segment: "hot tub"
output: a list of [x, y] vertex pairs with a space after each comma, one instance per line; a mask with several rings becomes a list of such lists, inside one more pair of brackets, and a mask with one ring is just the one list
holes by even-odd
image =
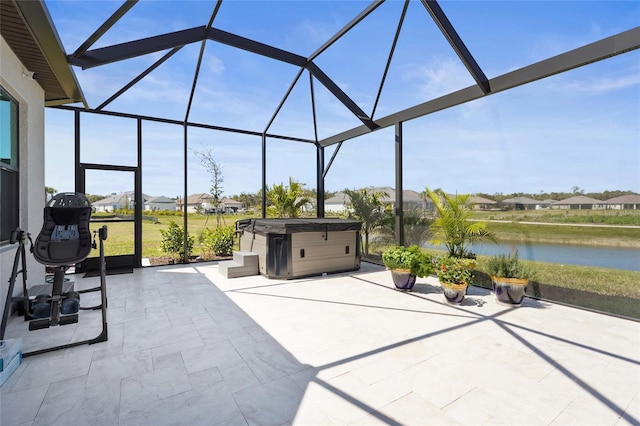
[[317, 218], [318, 219], [244, 219], [236, 222], [236, 228], [240, 235], [240, 250], [258, 254], [259, 272], [269, 278], [289, 279], [321, 274], [356, 270], [360, 269], [360, 236], [361, 222], [353, 220]]

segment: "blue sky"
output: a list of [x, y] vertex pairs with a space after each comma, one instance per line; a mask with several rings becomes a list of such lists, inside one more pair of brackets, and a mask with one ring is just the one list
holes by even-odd
[[[614, 189], [640, 191], [640, 50], [404, 123], [404, 187], [420, 191], [427, 187], [460, 193], [570, 191], [575, 185], [589, 193]], [[489, 78], [640, 25], [640, 3], [635, 1], [498, 1], [441, 1], [441, 6], [476, 60]], [[212, 42], [207, 43], [189, 121], [263, 132], [298, 71], [296, 67]], [[411, 2], [374, 117], [376, 119], [470, 85], [474, 82], [419, 1]], [[370, 3], [357, 1], [226, 1], [222, 5], [213, 26], [307, 57]], [[403, 2], [388, 0], [314, 62], [367, 113], [371, 114]], [[210, 150], [223, 169], [225, 195], [257, 191], [261, 185], [261, 139], [253, 136], [196, 129], [189, 130], [189, 193], [208, 192], [210, 184], [206, 169], [199, 164], [196, 153]], [[200, 43], [190, 44], [104, 109], [184, 120]], [[368, 186], [394, 186], [394, 135], [391, 127], [345, 142], [326, 177], [325, 188], [331, 191]], [[213, 10], [213, 1], [140, 1], [96, 44], [96, 48], [206, 24]], [[152, 195], [182, 195], [183, 131], [180, 126], [143, 122], [143, 192]], [[82, 162], [135, 165], [136, 122], [84, 114], [82, 124]], [[119, 1], [45, 1], [67, 53], [71, 53], [121, 5]], [[46, 184], [60, 190], [73, 190], [73, 117], [68, 112], [48, 109], [46, 113]], [[160, 52], [88, 70], [74, 69], [90, 106], [96, 107], [166, 53]], [[269, 139], [267, 147], [267, 184], [287, 182], [290, 176], [314, 189], [316, 152], [313, 145]], [[268, 132], [314, 139], [308, 74], [304, 72]], [[318, 82], [313, 81], [319, 139], [360, 125], [359, 121]], [[133, 177], [122, 172], [91, 172], [86, 192], [100, 195], [133, 189]], [[324, 153], [327, 163], [336, 147], [328, 147]]]

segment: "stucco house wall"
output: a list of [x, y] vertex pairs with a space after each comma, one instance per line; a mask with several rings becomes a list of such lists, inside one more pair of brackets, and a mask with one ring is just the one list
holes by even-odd
[[[43, 209], [45, 204], [44, 177], [44, 91], [37, 81], [27, 76], [23, 76], [23, 66], [4, 39], [0, 35], [0, 84], [19, 104], [19, 197], [20, 201], [19, 212], [19, 226], [24, 230], [31, 233], [33, 240], [37, 236], [42, 226]], [[7, 244], [0, 246], [0, 269], [2, 273], [0, 281], [0, 309], [4, 309], [5, 298], [8, 290], [8, 280], [10, 276], [17, 247], [17, 244]], [[35, 261], [27, 249], [27, 264], [29, 283], [34, 286], [44, 280], [44, 266]], [[21, 285], [17, 285], [13, 295], [22, 294]]]

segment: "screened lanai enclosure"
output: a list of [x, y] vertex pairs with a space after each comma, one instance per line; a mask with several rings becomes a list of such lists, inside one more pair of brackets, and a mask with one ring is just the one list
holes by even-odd
[[[153, 1], [99, 2], [45, 1], [46, 12], [56, 29], [82, 91], [78, 104], [52, 106], [46, 110], [46, 181], [57, 189], [104, 195], [128, 192], [127, 201], [134, 211], [128, 248], [136, 268], [142, 264], [144, 198], [164, 196], [184, 201], [177, 205], [187, 214], [189, 196], [209, 192], [210, 178], [197, 155], [209, 151], [223, 168], [225, 195], [262, 192], [261, 216], [266, 217], [265, 187], [294, 179], [317, 192], [312, 215], [325, 218], [325, 192], [368, 187], [394, 187], [395, 206], [403, 206], [405, 191], [439, 187], [450, 193], [526, 193], [574, 191], [639, 190], [640, 180], [640, 26], [640, 7], [636, 2], [438, 1]], [[403, 208], [395, 208], [395, 241], [404, 243]], [[16, 2], [26, 16], [41, 5], [37, 2]], [[188, 231], [188, 214], [180, 218]], [[30, 28], [36, 37], [40, 28]]]

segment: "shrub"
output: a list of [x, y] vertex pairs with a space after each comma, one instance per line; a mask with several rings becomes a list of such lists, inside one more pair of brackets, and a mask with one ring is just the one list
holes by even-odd
[[418, 277], [425, 277], [432, 273], [434, 268], [432, 256], [425, 252], [417, 245], [412, 245], [408, 247], [395, 245], [389, 248], [383, 252], [382, 257], [383, 262], [386, 267], [391, 270], [398, 269], [405, 269], [410, 270], [412, 274]]
[[503, 254], [491, 257], [488, 261], [487, 268], [487, 273], [492, 276], [505, 278], [532, 279], [535, 274], [533, 269], [519, 261], [517, 250], [512, 258], [511, 254], [509, 256]]
[[[161, 249], [175, 258], [181, 259], [185, 257], [184, 248], [184, 228], [176, 224], [176, 222], [172, 220], [170, 222], [167, 230], [160, 230], [162, 238], [160, 244]], [[194, 243], [194, 237], [187, 235], [187, 256], [190, 256]]]
[[203, 231], [202, 246], [211, 253], [220, 256], [231, 256], [234, 243], [235, 231], [233, 226], [226, 226], [213, 229], [205, 228]]

